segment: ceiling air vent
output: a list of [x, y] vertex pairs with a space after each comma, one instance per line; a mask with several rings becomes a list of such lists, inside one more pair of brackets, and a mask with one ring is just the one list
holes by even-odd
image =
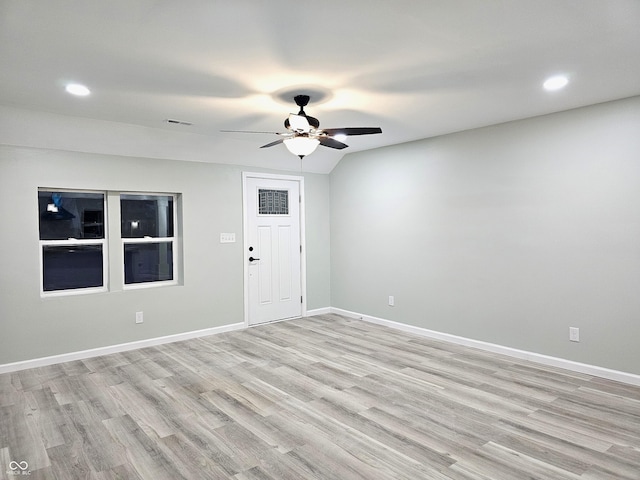
[[190, 122], [173, 119], [166, 119], [165, 122], [169, 124], [172, 124], [186, 126], [191, 126], [194, 124]]

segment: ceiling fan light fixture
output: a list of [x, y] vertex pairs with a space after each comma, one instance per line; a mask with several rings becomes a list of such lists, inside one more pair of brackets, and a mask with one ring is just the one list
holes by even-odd
[[319, 144], [319, 139], [300, 136], [289, 138], [284, 140], [284, 144], [289, 151], [295, 155], [300, 156], [305, 156], [313, 153]]

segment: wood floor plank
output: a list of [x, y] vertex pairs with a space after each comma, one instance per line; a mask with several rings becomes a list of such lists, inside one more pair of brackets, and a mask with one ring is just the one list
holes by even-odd
[[521, 479], [543, 479], [566, 480], [578, 480], [581, 476], [557, 467], [547, 462], [539, 461], [534, 458], [506, 446], [491, 441], [473, 454], [475, 466], [482, 472], [493, 477], [496, 480], [516, 478]]
[[159, 440], [166, 458], [175, 465], [178, 465], [182, 475], [189, 479], [214, 480], [228, 477], [235, 474], [236, 469], [231, 467], [228, 459], [223, 460], [220, 455], [216, 456], [207, 455], [187, 438], [179, 432]]
[[299, 480], [401, 480], [640, 480], [640, 388], [629, 385], [413, 335], [378, 325], [331, 314], [264, 325], [217, 335], [0, 375], [0, 479], [19, 462], [27, 462], [33, 479], [157, 480], [172, 479]]
[[150, 432], [144, 431], [130, 416], [124, 416], [103, 421], [105, 427], [110, 433], [114, 442], [124, 447], [128, 464], [144, 479], [162, 480], [187, 479], [182, 473], [184, 469], [179, 465], [175, 464], [163, 451], [159, 437], [155, 436]]

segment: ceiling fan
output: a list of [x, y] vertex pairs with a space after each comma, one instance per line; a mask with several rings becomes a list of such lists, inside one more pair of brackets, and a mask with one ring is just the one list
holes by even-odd
[[[262, 132], [227, 130], [221, 132], [252, 133], [266, 133], [278, 135], [282, 138], [264, 145], [259, 148], [265, 148], [284, 143], [288, 150], [301, 158], [313, 152], [318, 145], [336, 149], [343, 149], [349, 146], [341, 141], [343, 137], [355, 135], [366, 135], [383, 133], [380, 127], [352, 127], [320, 129], [318, 119], [308, 115], [304, 112], [304, 108], [310, 101], [310, 95], [296, 95], [293, 100], [301, 108], [297, 114], [291, 114], [283, 121], [287, 132]], [[339, 140], [333, 137], [341, 138]]]

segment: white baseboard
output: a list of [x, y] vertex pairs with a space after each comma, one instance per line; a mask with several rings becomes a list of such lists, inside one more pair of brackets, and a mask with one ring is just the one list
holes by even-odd
[[307, 316], [325, 315], [328, 314], [332, 313], [332, 311], [331, 307], [326, 307], [324, 308], [315, 309], [311, 310], [307, 310], [306, 315]]
[[66, 362], [78, 360], [116, 353], [185, 340], [246, 328], [245, 322], [221, 326], [160, 337], [92, 349], [33, 359], [23, 361], [0, 365], [0, 374]]
[[608, 379], [633, 385], [640, 386], [640, 375], [614, 370], [564, 359], [516, 349], [508, 347], [435, 331], [358, 313], [337, 308], [331, 308], [331, 313], [339, 314], [351, 318], [359, 319], [414, 334], [438, 340], [476, 348], [494, 353], [497, 353], [541, 364]]

